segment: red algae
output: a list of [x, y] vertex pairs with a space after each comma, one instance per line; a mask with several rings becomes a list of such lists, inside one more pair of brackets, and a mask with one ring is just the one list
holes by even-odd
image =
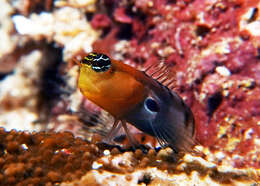
[[[237, 184], [233, 181], [250, 180], [250, 172], [244, 172], [251, 169], [256, 170], [260, 168], [259, 152], [260, 124], [260, 39], [255, 30], [248, 26], [253, 23], [259, 21], [259, 0], [245, 1], [221, 1], [183, 0], [179, 1], [139, 0], [137, 1], [99, 1], [96, 13], [78, 14], [80, 26], [73, 30], [59, 30], [60, 32], [36, 35], [30, 33], [24, 36], [17, 30], [9, 34], [19, 34], [19, 40], [26, 40], [25, 44], [15, 48], [12, 52], [0, 59], [0, 63], [7, 65], [0, 68], [1, 73], [9, 73], [17, 70], [17, 62], [23, 55], [36, 49], [42, 50], [42, 44], [46, 41], [54, 43], [55, 47], [47, 47], [48, 51], [58, 47], [65, 51], [73, 45], [78, 46], [74, 38], [81, 38], [81, 25], [89, 20], [91, 25], [98, 33], [103, 32], [98, 39], [92, 42], [84, 38], [87, 42], [94, 44], [87, 45], [85, 51], [80, 47], [74, 50], [73, 57], [83, 55], [91, 51], [106, 53], [110, 56], [141, 68], [163, 61], [173, 67], [173, 76], [176, 76], [176, 83], [174, 88], [191, 108], [194, 114], [196, 122], [196, 138], [199, 143], [204, 146], [202, 151], [206, 153], [205, 159], [216, 164], [214, 166], [192, 159], [187, 162], [187, 158], [174, 156], [166, 150], [150, 149], [145, 153], [140, 149], [133, 151], [126, 149], [128, 143], [125, 137], [116, 142], [126, 145], [124, 149], [117, 146], [97, 145], [101, 140], [99, 136], [92, 135], [92, 131], [103, 131], [108, 130], [108, 123], [99, 128], [96, 118], [92, 118], [95, 124], [89, 129], [82, 114], [77, 116], [66, 113], [70, 104], [63, 100], [50, 109], [48, 120], [55, 121], [54, 129], [61, 127], [60, 117], [65, 116], [68, 124], [66, 128], [73, 132], [79, 128], [84, 128], [89, 141], [74, 137], [71, 133], [38, 132], [32, 133], [0, 130], [0, 183], [7, 185], [50, 185], [73, 181], [85, 175], [87, 179], [86, 183], [99, 184], [96, 175], [109, 173], [115, 176], [111, 180], [116, 179], [117, 175], [124, 175], [124, 181], [135, 182], [135, 176], [140, 170], [144, 171], [135, 183], [166, 184], [164, 180], [157, 180], [157, 171], [167, 172], [167, 177], [172, 173], [176, 176], [184, 174], [189, 181], [197, 172], [200, 180], [205, 181], [209, 178], [220, 184]], [[20, 7], [13, 11], [29, 17], [33, 12], [36, 18], [41, 11], [49, 11], [52, 16], [53, 1], [35, 1], [27, 1]], [[11, 111], [17, 108], [22, 108], [31, 103], [29, 98], [18, 100], [10, 96], [1, 101], [1, 108]], [[132, 129], [140, 143], [156, 147], [156, 139]], [[85, 109], [97, 113], [98, 117], [104, 117], [100, 109], [92, 105], [87, 100], [81, 99], [81, 106]], [[54, 39], [60, 37], [61, 33], [72, 38], [73, 42], [64, 43], [60, 40]], [[72, 6], [71, 12], [84, 12], [84, 7]], [[46, 62], [53, 57], [55, 52], [44, 54]], [[239, 168], [242, 172], [228, 171], [231, 167]], [[33, 81], [33, 86], [39, 87], [38, 79]], [[69, 3], [67, 8], [60, 6], [59, 10], [71, 8]], [[66, 63], [69, 69], [73, 68], [72, 63]], [[26, 74], [26, 79], [30, 79], [30, 72]], [[186, 166], [182, 169], [181, 162], [185, 162]], [[152, 174], [145, 173], [149, 168]], [[255, 180], [259, 182], [259, 173]], [[63, 56], [60, 61], [68, 59]], [[76, 97], [77, 103], [81, 98]], [[67, 26], [72, 29], [73, 24]]]
[[[115, 8], [111, 22], [119, 22], [122, 24], [131, 24], [131, 30], [124, 34], [130, 34], [128, 41], [130, 47], [124, 49], [121, 56], [131, 62], [146, 66], [157, 62], [163, 60], [167, 63], [175, 65], [177, 78], [176, 85], [176, 89], [184, 98], [193, 111], [195, 116], [197, 133], [197, 141], [213, 150], [221, 150], [233, 154], [240, 153], [229, 146], [232, 140], [240, 139], [241, 143], [237, 144], [237, 148], [241, 150], [247, 146], [247, 150], [244, 155], [246, 156], [257, 151], [255, 155], [259, 154], [259, 151], [254, 149], [256, 140], [259, 136], [259, 92], [259, 70], [258, 66], [259, 59], [258, 55], [259, 39], [251, 33], [241, 29], [240, 24], [242, 17], [250, 8], [256, 8], [260, 5], [258, 1], [222, 1], [214, 2], [195, 0], [197, 1], [179, 1], [175, 2], [165, 1], [134, 1], [134, 5], [126, 3], [120, 4], [114, 1]], [[228, 120], [232, 120], [235, 124], [238, 131], [253, 130], [252, 138], [250, 143], [243, 136], [243, 134], [233, 134]], [[107, 43], [105, 37], [102, 47], [110, 48], [109, 53], [113, 54], [114, 49], [111, 43]], [[110, 35], [110, 39], [116, 47], [116, 41], [120, 42], [120, 37], [116, 35]], [[115, 24], [111, 29], [120, 32], [121, 27]], [[248, 18], [249, 22], [257, 19], [255, 13], [253, 18]], [[249, 159], [243, 166], [250, 167]], [[222, 139], [226, 134], [230, 138]], [[224, 133], [223, 128], [225, 128], [227, 134]], [[259, 168], [258, 162], [257, 166], [254, 168]]]
[[126, 11], [124, 7], [120, 7], [116, 9], [114, 13], [114, 17], [116, 21], [123, 23], [131, 23], [132, 21], [131, 16], [130, 18], [127, 14], [126, 16]]
[[91, 26], [96, 29], [103, 29], [109, 27], [110, 27], [111, 21], [109, 17], [107, 15], [103, 14], [95, 14], [95, 15], [91, 21]]

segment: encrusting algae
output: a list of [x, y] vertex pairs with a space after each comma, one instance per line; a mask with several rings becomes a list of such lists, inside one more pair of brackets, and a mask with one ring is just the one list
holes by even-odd
[[[70, 185], [86, 185], [86, 183], [93, 185], [98, 184], [104, 185], [110, 182], [112, 178], [108, 175], [114, 174], [113, 180], [117, 183], [123, 182], [127, 185], [144, 183], [154, 185], [172, 183], [172, 180], [181, 181], [187, 184], [194, 180], [199, 184], [205, 183], [218, 185], [225, 184], [242, 184], [246, 185], [255, 183], [259, 178], [259, 171], [247, 169], [248, 170], [229, 170], [229, 167], [218, 167], [214, 164], [207, 162], [201, 158], [188, 155], [184, 156], [183, 160], [178, 162], [172, 161], [172, 150], [169, 148], [162, 149], [158, 152], [151, 148], [146, 154], [139, 149], [134, 152], [124, 150], [119, 147], [111, 146], [105, 146], [94, 141], [89, 142], [80, 138], [74, 137], [71, 133], [67, 132], [56, 133], [52, 132], [42, 132], [36, 133], [18, 132], [14, 130], [8, 132], [0, 127], [0, 139], [1, 143], [0, 160], [0, 185], [27, 185], [31, 184], [38, 185], [51, 185], [55, 184]], [[192, 173], [192, 177], [188, 176]], [[193, 174], [197, 172], [200, 174]]]
[[[260, 151], [260, 99], [259, 62], [260, 56], [259, 43], [260, 4], [259, 0], [243, 1], [203, 1], [199, 0], [171, 1], [164, 0], [102, 1], [91, 0], [53, 1], [29, 1], [19, 0], [15, 1], [1, 0], [0, 6], [3, 10], [0, 14], [0, 103], [0, 125], [6, 129], [0, 129], [0, 185], [105, 185], [121, 183], [128, 185], [169, 185], [173, 184], [186, 185], [259, 185]], [[187, 153], [176, 162], [171, 153], [179, 147], [174, 145], [175, 149], [167, 148], [148, 148], [144, 151], [135, 146], [136, 150], [105, 144], [97, 144], [102, 140], [92, 136], [95, 131], [104, 136], [112, 124], [104, 121], [103, 111], [98, 107], [96, 115], [89, 121], [88, 112], [93, 108], [77, 88], [78, 67], [72, 63], [73, 57], [81, 53], [87, 54], [93, 51], [105, 54], [139, 69], [156, 63], [155, 72], [161, 67], [159, 61], [163, 59], [166, 64], [173, 65], [179, 70], [174, 74], [176, 91], [192, 110], [196, 121], [196, 140], [204, 146], [195, 146], [206, 155], [202, 157]], [[134, 122], [129, 122], [128, 129], [142, 144], [156, 146], [156, 138], [145, 134], [154, 133], [153, 131], [143, 128], [144, 135], [134, 127]], [[64, 77], [65, 85], [57, 80], [59, 87], [42, 85]], [[72, 87], [74, 92], [63, 94], [60, 90], [67, 86]], [[118, 134], [114, 140], [120, 144], [127, 136]], [[70, 130], [75, 136], [67, 132], [57, 133], [46, 131], [47, 128], [56, 131]], [[79, 115], [75, 114], [81, 111], [81, 105], [86, 110]], [[15, 130], [26, 130], [39, 132], [19, 132]], [[47, 100], [42, 94], [47, 92]], [[146, 103], [154, 106], [150, 100]], [[136, 127], [143, 127], [137, 122]], [[153, 72], [147, 71], [149, 77]], [[161, 140], [163, 146], [168, 144]], [[149, 81], [157, 77], [151, 76]], [[82, 135], [86, 138], [76, 138]], [[127, 120], [121, 116], [120, 120]], [[110, 135], [114, 136], [117, 130]], [[117, 129], [123, 124], [119, 123]], [[112, 65], [114, 60], [110, 59]]]

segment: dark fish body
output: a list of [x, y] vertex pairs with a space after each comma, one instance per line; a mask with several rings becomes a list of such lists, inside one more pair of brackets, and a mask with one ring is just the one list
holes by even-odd
[[187, 106], [179, 95], [151, 77], [150, 77], [144, 73], [145, 78], [143, 78], [144, 83], [148, 91], [148, 96], [133, 109], [124, 116], [127, 122], [132, 124], [141, 131], [157, 138], [161, 146], [169, 146], [178, 151], [189, 151], [195, 144], [194, 139], [195, 127], [194, 118], [192, 113], [189, 107]]

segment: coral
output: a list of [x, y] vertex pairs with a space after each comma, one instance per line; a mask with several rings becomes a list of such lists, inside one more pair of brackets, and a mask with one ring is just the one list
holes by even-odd
[[[214, 164], [206, 161], [199, 157], [187, 155], [178, 164], [172, 157], [172, 149], [163, 149], [157, 152], [151, 148], [148, 153], [143, 153], [139, 148], [134, 152], [130, 151], [122, 152], [122, 149], [115, 147], [106, 147], [101, 144], [97, 146], [94, 142], [87, 142], [80, 138], [76, 138], [69, 132], [58, 133], [46, 132], [35, 133], [19, 132], [13, 130], [6, 132], [2, 127], [0, 130], [1, 149], [0, 166], [0, 176], [1, 184], [17, 184], [26, 185], [33, 184], [37, 185], [54, 184], [69, 185], [100, 184], [119, 183], [123, 181], [126, 185], [146, 183], [153, 185], [160, 183], [168, 184], [175, 180], [175, 184], [180, 181], [184, 184], [194, 183], [201, 184], [203, 183], [219, 185], [223, 183], [230, 184], [252, 184], [259, 179], [260, 171], [234, 169], [227, 166], [220, 166], [218, 167]], [[187, 176], [192, 173], [191, 177]]]
[[14, 12], [14, 8], [6, 1], [1, 1], [0, 4], [1, 7], [4, 7], [0, 14], [0, 22], [1, 26], [0, 31], [0, 41], [1, 39], [0, 46], [0, 73], [3, 74], [8, 73], [13, 70], [14, 66], [16, 65], [16, 61], [11, 59], [13, 58], [12, 57], [7, 55], [10, 53], [15, 49], [18, 42], [19, 38], [16, 34], [13, 34], [14, 26], [12, 21], [11, 16]]
[[[12, 184], [17, 183], [25, 185], [43, 183], [47, 185], [58, 183], [65, 185], [74, 185], [82, 183], [103, 184], [119, 183], [156, 185], [170, 183], [175, 179], [176, 183], [213, 184], [252, 184], [259, 181], [260, 155], [260, 63], [260, 36], [259, 32], [260, 4], [258, 0], [245, 1], [221, 0], [217, 1], [187, 0], [174, 1], [144, 0], [123, 1], [109, 0], [98, 1], [94, 0], [82, 1], [78, 0], [38, 1], [21, 0], [15, 1], [1, 0], [0, 5], [0, 41], [0, 125], [10, 132], [0, 129], [0, 183]], [[132, 127], [130, 129], [139, 141], [143, 143], [148, 150], [147, 155], [139, 149], [135, 151], [125, 150], [128, 144], [124, 133], [120, 132], [115, 139], [116, 143], [127, 145], [119, 147], [96, 145], [100, 138], [96, 133], [105, 136], [113, 121], [106, 113], [84, 99], [76, 87], [78, 68], [73, 61], [80, 60], [86, 53], [94, 51], [103, 52], [112, 57], [140, 69], [162, 61], [172, 67], [172, 75], [176, 80], [174, 88], [191, 108], [196, 119], [196, 138], [200, 145], [196, 147], [205, 155], [203, 158], [187, 154], [176, 163], [168, 154], [169, 149], [159, 150], [154, 138], [144, 134]], [[63, 131], [68, 130], [76, 136], [84, 137], [87, 141], [73, 136], [71, 133], [56, 133], [52, 131]], [[11, 128], [38, 132], [30, 133], [11, 130]], [[48, 129], [52, 132], [39, 132]]]
[[86, 52], [92, 51], [92, 43], [96, 40], [99, 35], [98, 32], [93, 30], [90, 25], [86, 20], [83, 13], [77, 9], [69, 7], [63, 7], [56, 10], [52, 13], [43, 12], [39, 14], [32, 13], [29, 18], [19, 15], [13, 17], [14, 24], [17, 31], [22, 34], [26, 34], [31, 36], [35, 40], [40, 40], [44, 38], [50, 42], [53, 41], [59, 45], [64, 47], [64, 59], [67, 60], [72, 57], [72, 55], [80, 50], [84, 50]]

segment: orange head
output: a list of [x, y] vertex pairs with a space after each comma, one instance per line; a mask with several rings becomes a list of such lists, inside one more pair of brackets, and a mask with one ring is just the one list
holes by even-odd
[[104, 109], [110, 113], [115, 117], [119, 118], [128, 111], [132, 108], [138, 103], [144, 99], [144, 93], [145, 95], [144, 86], [128, 71], [130, 71], [123, 63], [116, 61], [112, 60], [107, 56], [103, 54], [91, 53], [80, 62], [80, 73], [78, 82], [78, 86], [84, 96]]

